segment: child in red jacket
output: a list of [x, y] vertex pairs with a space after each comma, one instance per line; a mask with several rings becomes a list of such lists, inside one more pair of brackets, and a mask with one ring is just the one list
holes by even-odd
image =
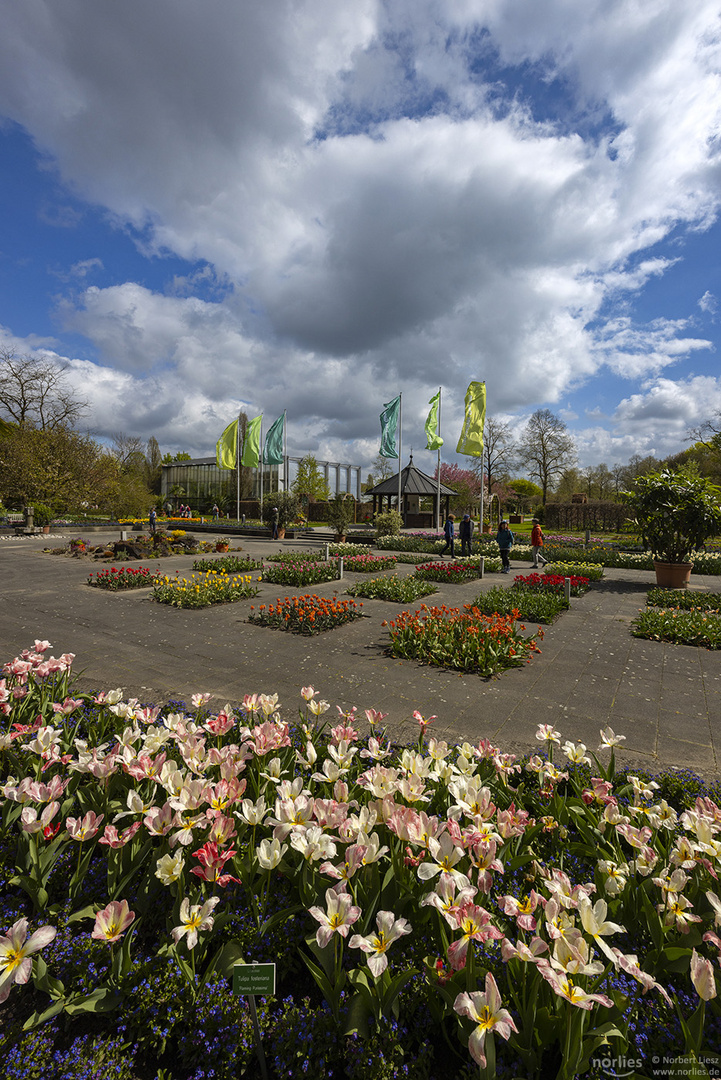
[[533, 569], [539, 569], [539, 562], [543, 566], [547, 565], [547, 561], [541, 553], [541, 549], [543, 545], [543, 536], [539, 520], [535, 517], [532, 522], [533, 526], [531, 536], [531, 543], [533, 558]]

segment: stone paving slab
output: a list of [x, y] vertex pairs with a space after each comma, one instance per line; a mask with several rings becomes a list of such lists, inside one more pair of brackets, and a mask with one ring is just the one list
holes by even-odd
[[[432, 730], [449, 741], [489, 739], [509, 753], [538, 749], [534, 736], [537, 723], [553, 723], [564, 737], [596, 749], [600, 727], [609, 726], [628, 737], [617, 757], [640, 767], [690, 767], [713, 779], [721, 774], [721, 652], [634, 639], [629, 628], [654, 580], [650, 572], [607, 569], [606, 576], [545, 631], [541, 656], [490, 681], [386, 656], [383, 621], [399, 613], [401, 605], [364, 600], [366, 618], [309, 639], [253, 626], [245, 621], [250, 605], [308, 591], [330, 597], [366, 575], [347, 574], [347, 580], [296, 590], [261, 582], [258, 599], [192, 611], [152, 603], [146, 590], [114, 594], [86, 587], [87, 575], [106, 564], [43, 554], [43, 547], [62, 543], [78, 530], [63, 537], [15, 538], [0, 540], [0, 660], [6, 661], [40, 637], [52, 641], [55, 653], [74, 651], [82, 687], [106, 689], [121, 685], [127, 695], [158, 703], [203, 691], [213, 693], [215, 705], [239, 702], [247, 692], [278, 693], [288, 716], [300, 703], [300, 686], [313, 685], [333, 706], [377, 709], [387, 714], [387, 722], [399, 737], [415, 738], [414, 710], [439, 717]], [[425, 602], [458, 606], [494, 585], [510, 586], [514, 577], [492, 574], [481, 582], [442, 587]], [[257, 558], [304, 545], [238, 538], [244, 554]], [[159, 561], [161, 569], [189, 573], [194, 557], [185, 556]], [[718, 578], [693, 576], [691, 588], [718, 592]], [[398, 574], [412, 573], [412, 566], [398, 566]], [[528, 565], [518, 563], [515, 572], [528, 572]]]

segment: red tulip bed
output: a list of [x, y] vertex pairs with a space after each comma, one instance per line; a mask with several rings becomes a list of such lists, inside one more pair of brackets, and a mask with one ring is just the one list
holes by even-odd
[[[532, 573], [528, 575], [518, 575], [514, 578], [513, 587], [528, 589], [537, 589], [554, 593], [563, 593], [565, 586], [565, 577], [560, 575]], [[570, 579], [572, 596], [579, 596], [589, 590], [591, 584], [588, 578], [572, 575]]]
[[145, 567], [132, 568], [126, 567], [118, 569], [113, 567], [109, 569], [89, 574], [87, 584], [91, 586], [110, 591], [119, 591], [140, 588], [147, 588], [152, 586], [155, 582], [158, 572]]

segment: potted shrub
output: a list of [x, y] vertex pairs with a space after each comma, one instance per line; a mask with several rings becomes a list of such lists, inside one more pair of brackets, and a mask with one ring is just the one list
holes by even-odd
[[49, 533], [51, 520], [53, 515], [50, 507], [45, 504], [35, 502], [33, 506], [33, 514], [34, 526], [42, 529], [43, 533]]
[[336, 494], [336, 496], [328, 502], [327, 518], [335, 533], [335, 542], [345, 542], [346, 534], [349, 525], [353, 524], [355, 520], [355, 500], [350, 496]]
[[262, 505], [262, 521], [271, 528], [274, 510], [278, 510], [278, 524], [279, 538], [283, 539], [287, 526], [296, 518], [300, 506], [298, 496], [291, 492], [276, 491], [268, 494], [264, 497]]
[[635, 523], [654, 561], [658, 586], [669, 588], [683, 588], [687, 586], [693, 562], [689, 558], [693, 551], [701, 548], [708, 539], [721, 531], [721, 509], [719, 505], [719, 491], [691, 467], [683, 467], [674, 471], [668, 468], [636, 479], [634, 491], [624, 495], [635, 517]]

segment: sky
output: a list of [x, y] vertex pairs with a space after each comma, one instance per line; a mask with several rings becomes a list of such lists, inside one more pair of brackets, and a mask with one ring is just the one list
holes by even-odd
[[721, 410], [721, 222], [721, 24], [716, 0], [203, 0], [122, 0], [4, 0], [0, 43], [0, 348], [56, 359], [89, 409], [83, 422], [102, 441], [123, 434], [157, 439], [162, 450], [206, 457], [239, 408], [270, 423], [287, 409], [289, 453], [368, 466], [378, 451], [382, 405], [403, 392], [403, 457], [432, 472], [436, 456], [424, 450], [428, 400], [442, 386], [443, 460], [473, 464], [455, 454], [469, 381], [486, 380], [489, 414], [510, 423], [518, 436], [534, 410], [546, 407], [566, 422], [577, 443], [579, 466], [624, 463], [634, 454], [665, 456], [689, 445], [689, 430]]

